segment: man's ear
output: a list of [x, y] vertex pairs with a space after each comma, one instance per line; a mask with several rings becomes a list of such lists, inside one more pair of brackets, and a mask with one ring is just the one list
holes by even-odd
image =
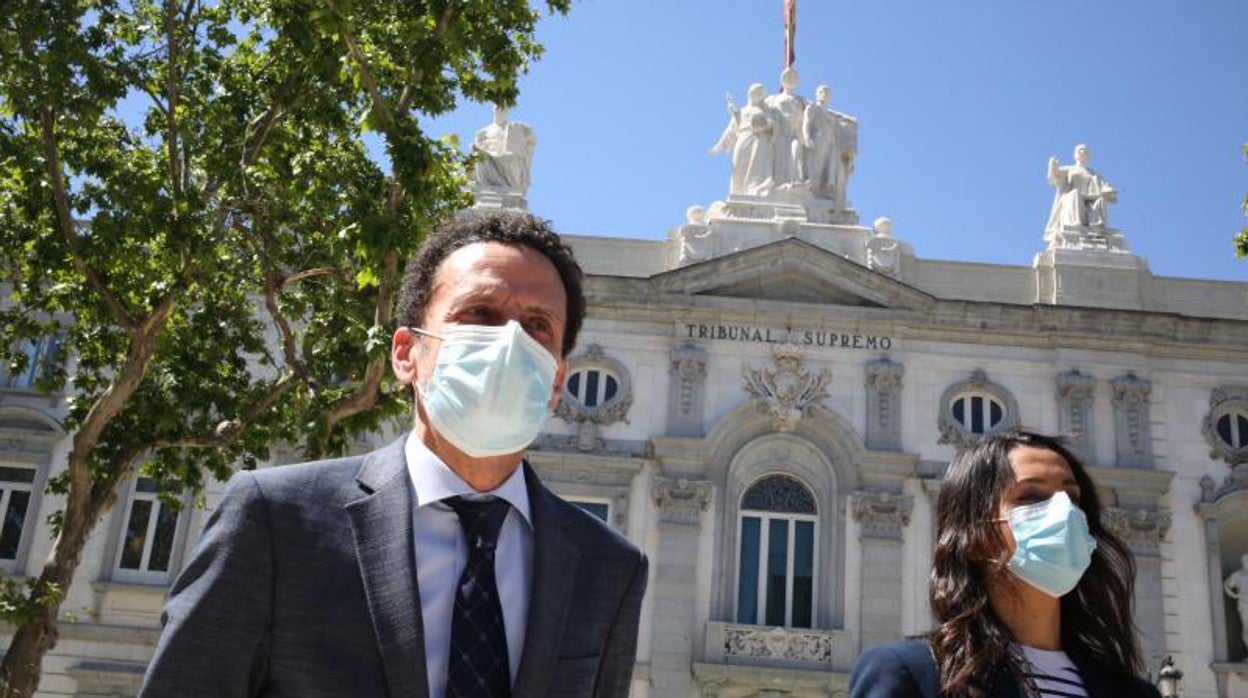
[[559, 404], [565, 382], [568, 369], [568, 364], [565, 358], [558, 359], [558, 366], [551, 398], [548, 406], [552, 414]]
[[392, 336], [391, 361], [393, 373], [400, 383], [414, 385], [418, 379], [417, 360], [419, 353], [419, 339], [417, 335], [406, 327], [398, 327]]

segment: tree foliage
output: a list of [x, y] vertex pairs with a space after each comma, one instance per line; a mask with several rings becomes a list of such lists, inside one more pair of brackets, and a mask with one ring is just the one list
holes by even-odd
[[[201, 487], [207, 475], [222, 478], [239, 462], [248, 468], [269, 457], [273, 444], [295, 444], [312, 454], [341, 452], [352, 435], [405, 412], [404, 394], [388, 384], [387, 357], [393, 300], [403, 261], [436, 222], [468, 203], [461, 189], [464, 157], [455, 146], [423, 132], [422, 120], [449, 111], [462, 99], [511, 104], [517, 97], [517, 78], [542, 51], [533, 36], [540, 9], [515, 0], [0, 0], [0, 288], [0, 349], [11, 373], [25, 369], [20, 342], [55, 333], [64, 337], [44, 366], [41, 389], [69, 393], [65, 430], [72, 435], [67, 467], [49, 486], [65, 498], [52, 555], [30, 587], [9, 585], [0, 614], [21, 627], [0, 670], [8, 695], [29, 695], [37, 684], [41, 657], [56, 641], [55, 622], [62, 592], [71, 581], [87, 534], [115, 501], [118, 484], [138, 467], [170, 493]], [[569, 0], [546, 0], [550, 11], [567, 12]]]
[[[1245, 226], [1235, 237], [1233, 241], [1237, 256], [1242, 259], [1248, 256], [1248, 226]], [[1243, 202], [1242, 207], [1243, 212], [1248, 216], [1248, 195], [1246, 195]], [[1248, 161], [1248, 144], [1243, 145], [1245, 160]]]

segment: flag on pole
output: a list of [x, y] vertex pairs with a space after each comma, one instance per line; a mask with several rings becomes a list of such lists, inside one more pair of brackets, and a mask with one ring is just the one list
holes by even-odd
[[795, 61], [795, 47], [796, 17], [797, 13], [796, 0], [783, 0], [784, 4], [783, 9], [784, 24], [785, 56], [785, 68], [792, 66]]

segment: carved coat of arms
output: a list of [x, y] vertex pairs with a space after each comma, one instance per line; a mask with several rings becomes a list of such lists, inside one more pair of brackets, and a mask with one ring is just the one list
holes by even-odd
[[770, 414], [775, 428], [779, 431], [792, 431], [802, 417], [810, 414], [813, 407], [820, 406], [828, 396], [827, 386], [831, 379], [830, 373], [826, 368], [816, 373], [803, 367], [802, 349], [791, 345], [782, 345], [773, 349], [773, 365], [761, 369], [748, 366], [743, 370], [744, 388], [752, 397], [761, 410]]

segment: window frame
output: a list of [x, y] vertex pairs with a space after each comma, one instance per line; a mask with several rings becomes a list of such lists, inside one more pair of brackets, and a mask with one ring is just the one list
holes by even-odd
[[[106, 580], [118, 583], [144, 585], [167, 585], [175, 578], [181, 567], [190, 516], [190, 497], [188, 492], [180, 497], [180, 505], [174, 513], [176, 521], [172, 537], [167, 570], [148, 570], [161, 512], [170, 505], [159, 498], [159, 489], [152, 492], [139, 492], [138, 487], [141, 481], [154, 481], [141, 475], [130, 477], [125, 493], [124, 501], [119, 501], [114, 510], [114, 520], [110, 528], [110, 541], [104, 561]], [[144, 546], [138, 569], [124, 568], [121, 564], [134, 507], [138, 501], [149, 501], [154, 504], [149, 511], [147, 528], [144, 534]]]
[[30, 544], [32, 530], [37, 522], [36, 515], [43, 486], [41, 482], [41, 472], [47, 471], [34, 464], [22, 462], [0, 457], [0, 468], [28, 470], [32, 473], [30, 482], [0, 479], [0, 533], [7, 524], [7, 514], [13, 492], [20, 491], [29, 493], [13, 559], [0, 558], [0, 570], [7, 574], [16, 574], [24, 567], [23, 563]]
[[[630, 373], [625, 365], [615, 358], [607, 356], [600, 344], [590, 343], [584, 354], [569, 357], [568, 370], [561, 386], [561, 398], [554, 412], [555, 416], [568, 423], [591, 423], [603, 426], [619, 422], [628, 422], [627, 415], [633, 401], [633, 387]], [[573, 376], [586, 374], [591, 371], [597, 371], [602, 375], [610, 375], [618, 385], [614, 395], [599, 402], [593, 406], [587, 406], [570, 391], [569, 384]], [[605, 396], [605, 380], [600, 389]]]
[[[1017, 402], [1012, 393], [1004, 387], [989, 380], [983, 370], [977, 368], [967, 379], [955, 383], [946, 388], [941, 397], [938, 415], [939, 443], [952, 445], [957, 448], [966, 447], [989, 435], [1007, 431], [1018, 426], [1021, 419]], [[987, 398], [984, 402], [985, 417], [990, 417], [990, 405], [994, 400], [1002, 407], [1003, 413], [1000, 422], [994, 426], [986, 426], [984, 433], [976, 433], [959, 421], [953, 413], [954, 405], [961, 400], [969, 400], [975, 397]]]
[[[819, 501], [810, 485], [791, 473], [778, 471], [762, 474], [743, 488], [738, 499], [736, 529], [736, 546], [733, 574], [732, 618], [735, 623], [771, 627], [813, 629], [817, 627], [820, 556], [820, 522]], [[744, 508], [744, 500], [754, 487], [770, 477], [780, 477], [792, 480], [805, 489], [815, 505], [815, 514], [809, 514]], [[784, 623], [778, 627], [767, 623], [766, 611], [768, 591], [767, 566], [764, 562], [769, 554], [771, 525], [773, 521], [786, 521], [785, 600]], [[794, 591], [797, 579], [795, 573], [798, 523], [809, 523], [811, 527], [811, 588], [808, 626], [793, 626]], [[742, 583], [745, 521], [747, 517], [759, 519], [759, 544], [754, 623], [741, 619], [740, 595]]]
[[[607, 524], [611, 525], [615, 514], [613, 502], [610, 498], [605, 497], [587, 496], [578, 496], [572, 496], [564, 497], [565, 501], [578, 507], [587, 513], [589, 513]], [[587, 504], [592, 505], [598, 505], [606, 507], [606, 513], [605, 517], [599, 517], [591, 511], [583, 507]]]
[[1211, 391], [1209, 412], [1205, 416], [1202, 422], [1202, 433], [1211, 449], [1209, 453], [1210, 457], [1222, 460], [1233, 466], [1248, 463], [1248, 435], [1241, 430], [1239, 436], [1245, 445], [1237, 447], [1223, 440], [1219, 432], [1219, 422], [1230, 417], [1232, 437], [1239, 428], [1239, 419], [1248, 419], [1248, 386], [1219, 386]]
[[[26, 338], [19, 340], [28, 358], [28, 364], [21, 374], [15, 375], [9, 373], [6, 365], [0, 365], [0, 390], [16, 392], [37, 392], [36, 384], [42, 376], [44, 365], [50, 355], [56, 351], [63, 340], [61, 333], [55, 332], [35, 338]], [[27, 345], [31, 348], [25, 351]]]

